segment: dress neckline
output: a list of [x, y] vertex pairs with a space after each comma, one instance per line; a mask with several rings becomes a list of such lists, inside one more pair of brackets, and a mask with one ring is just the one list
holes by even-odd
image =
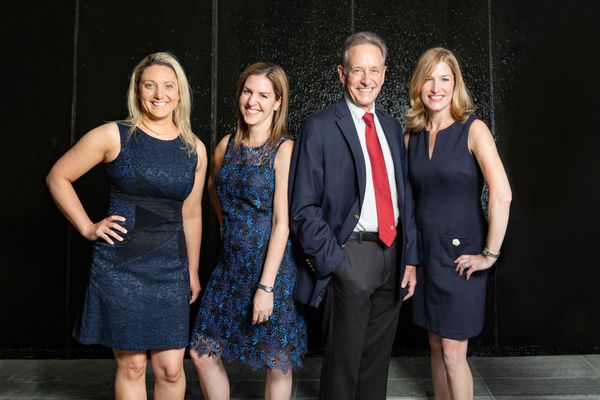
[[146, 136], [156, 141], [165, 142], [172, 142], [177, 140], [180, 138], [181, 134], [179, 132], [174, 138], [170, 139], [161, 139], [154, 136], [143, 130], [141, 127], [137, 126], [137, 130], [138, 130], [144, 134]]
[[426, 141], [427, 147], [426, 145], [427, 154], [426, 154], [429, 161], [432, 161], [435, 154], [439, 134], [452, 127], [459, 121], [455, 120], [452, 123], [445, 127], [437, 131], [434, 141], [433, 145], [430, 153], [430, 131], [426, 129], [424, 131], [426, 134]]
[[242, 143], [240, 143], [240, 146], [248, 150], [253, 151], [257, 151], [263, 148], [267, 142], [268, 141], [266, 141], [261, 144], [256, 146], [248, 146]]

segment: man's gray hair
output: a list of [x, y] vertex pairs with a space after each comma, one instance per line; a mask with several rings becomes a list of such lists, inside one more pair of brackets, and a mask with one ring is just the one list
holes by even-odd
[[355, 33], [348, 37], [345, 42], [342, 50], [340, 63], [343, 67], [345, 72], [349, 71], [348, 70], [349, 55], [350, 49], [356, 46], [364, 44], [371, 44], [379, 48], [381, 52], [382, 56], [383, 65], [385, 65], [387, 53], [387, 48], [384, 41], [376, 34], [372, 32], [364, 31]]

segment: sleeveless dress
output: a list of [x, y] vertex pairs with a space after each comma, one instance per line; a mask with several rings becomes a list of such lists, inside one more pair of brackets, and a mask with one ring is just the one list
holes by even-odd
[[274, 161], [279, 145], [290, 138], [283, 137], [271, 147], [266, 144], [256, 147], [241, 146], [234, 150], [232, 135], [229, 140], [222, 164], [218, 172], [216, 188], [223, 215], [222, 243], [218, 261], [203, 295], [190, 345], [200, 355], [207, 354], [220, 357], [225, 362], [239, 361], [255, 370], [261, 368], [277, 369], [284, 372], [302, 365], [302, 358], [307, 349], [304, 317], [298, 313], [293, 297], [297, 266], [289, 239], [274, 284], [274, 306], [272, 314], [267, 322], [255, 325], [251, 324], [254, 297], [262, 272], [271, 233], [275, 179]]
[[485, 245], [487, 224], [481, 203], [483, 176], [477, 161], [468, 148], [468, 131], [476, 117], [471, 115], [465, 123], [457, 122], [438, 132], [432, 158], [428, 154], [429, 132], [425, 130], [418, 134], [412, 134], [409, 139], [409, 174], [416, 201], [416, 220], [420, 238], [422, 261], [417, 273], [417, 285], [413, 301], [413, 322], [443, 337], [454, 339], [466, 339], [477, 335], [483, 330], [487, 271], [477, 271], [467, 280], [456, 273], [454, 260], [462, 254], [480, 254]]
[[134, 351], [154, 349], [185, 348], [188, 342], [190, 281], [185, 241], [182, 223], [182, 203], [190, 193], [194, 183], [197, 155], [189, 154], [182, 139], [159, 140], [137, 129], [131, 137], [128, 132], [129, 125], [117, 122], [120, 134], [121, 148], [118, 157], [104, 166], [110, 187], [108, 215], [121, 215], [127, 220], [119, 223], [128, 230], [123, 242], [115, 241], [113, 246], [101, 239], [95, 240], [92, 251], [90, 275], [82, 313], [74, 331], [74, 337], [82, 344], [101, 344], [111, 348]]

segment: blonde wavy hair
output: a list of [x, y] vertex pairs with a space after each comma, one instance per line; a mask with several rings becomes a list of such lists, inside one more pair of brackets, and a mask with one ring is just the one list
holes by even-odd
[[462, 123], [467, 120], [469, 114], [475, 110], [474, 106], [463, 78], [457, 58], [450, 50], [440, 47], [427, 49], [420, 57], [411, 79], [408, 92], [411, 106], [406, 113], [405, 117], [406, 125], [406, 129], [408, 133], [419, 133], [425, 129], [428, 118], [427, 110], [422, 101], [421, 92], [427, 77], [435, 66], [440, 62], [446, 63], [453, 73], [455, 85], [450, 106], [450, 112], [453, 119]]
[[[237, 100], [241, 95], [247, 78], [254, 75], [261, 76], [265, 76], [272, 84], [276, 99], [281, 100], [281, 102], [278, 110], [274, 112], [269, 138], [266, 143], [266, 147], [272, 145], [278, 141], [280, 137], [286, 134], [290, 134], [287, 128], [287, 120], [289, 96], [289, 86], [288, 79], [283, 69], [279, 66], [275, 64], [266, 62], [258, 62], [250, 65], [242, 72], [238, 81], [237, 90]], [[238, 105], [237, 110], [237, 127], [233, 144], [234, 148], [238, 148], [241, 144], [243, 139], [247, 137], [248, 133], [248, 127]]]
[[192, 97], [191, 88], [185, 73], [181, 65], [175, 56], [168, 52], [157, 52], [149, 55], [142, 59], [134, 69], [131, 75], [127, 98], [129, 115], [126, 122], [130, 124], [130, 135], [134, 134], [136, 127], [140, 124], [143, 114], [140, 97], [139, 88], [141, 78], [145, 69], [153, 65], [161, 65], [171, 68], [175, 73], [179, 90], [180, 100], [173, 113], [173, 121], [180, 131], [181, 138], [184, 142], [189, 153], [196, 153], [196, 137], [191, 128], [190, 118], [192, 105]]

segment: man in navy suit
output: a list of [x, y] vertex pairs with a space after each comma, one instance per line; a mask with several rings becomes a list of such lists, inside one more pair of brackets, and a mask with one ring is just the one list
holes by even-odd
[[413, 295], [416, 283], [417, 235], [413, 213], [413, 201], [406, 170], [406, 158], [400, 123], [374, 106], [385, 77], [386, 46], [379, 36], [369, 32], [360, 32], [350, 36], [345, 42], [338, 71], [340, 81], [345, 87], [345, 96], [334, 105], [307, 118], [300, 128], [292, 160], [290, 194], [291, 227], [306, 257], [305, 264], [298, 272], [295, 295], [298, 301], [318, 307], [325, 296], [324, 325], [326, 344], [321, 376], [320, 399], [385, 399], [389, 364], [401, 303]]

